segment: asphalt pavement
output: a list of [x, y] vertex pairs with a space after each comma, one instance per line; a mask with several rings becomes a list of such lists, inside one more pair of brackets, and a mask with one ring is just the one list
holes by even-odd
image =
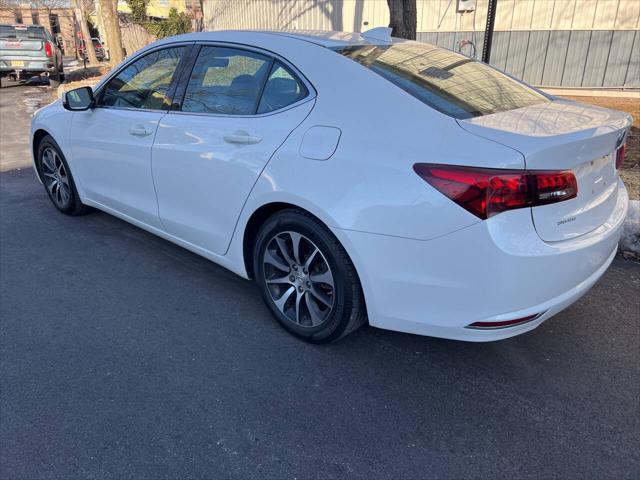
[[424, 478], [640, 478], [640, 263], [617, 258], [606, 274], [584, 298], [534, 331], [502, 342], [474, 344], [395, 333], [366, 327], [336, 344], [312, 347], [290, 336], [271, 318], [253, 284], [197, 256], [101, 212], [73, 218], [57, 213], [32, 173], [27, 143], [30, 102], [46, 98], [46, 89], [18, 86], [0, 90], [0, 478], [4, 479], [321, 478], [411, 479]]

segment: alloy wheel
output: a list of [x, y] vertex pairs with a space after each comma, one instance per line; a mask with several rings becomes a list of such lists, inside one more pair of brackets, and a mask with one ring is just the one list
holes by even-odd
[[276, 234], [268, 243], [262, 258], [264, 278], [272, 300], [279, 311], [290, 321], [299, 326], [306, 327], [316, 327], [324, 323], [329, 317], [334, 307], [335, 295], [334, 278], [327, 260], [317, 245], [307, 237], [297, 232], [287, 231]]
[[71, 196], [71, 190], [70, 181], [63, 161], [58, 153], [52, 147], [46, 147], [42, 154], [42, 167], [43, 179], [46, 187], [50, 193], [51, 197], [58, 207], [62, 209], [66, 208], [69, 204]]

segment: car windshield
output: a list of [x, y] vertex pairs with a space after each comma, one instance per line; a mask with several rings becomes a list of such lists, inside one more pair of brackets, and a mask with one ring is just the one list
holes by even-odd
[[475, 117], [514, 109], [549, 101], [544, 95], [496, 70], [483, 63], [448, 50], [426, 44], [415, 42], [400, 42], [389, 45], [363, 45], [333, 48], [339, 53], [355, 61], [379, 75], [431, 107], [449, 116], [460, 119]]
[[17, 38], [22, 39], [22, 38], [45, 39], [44, 27], [22, 26], [4, 25], [0, 25], [0, 38]]

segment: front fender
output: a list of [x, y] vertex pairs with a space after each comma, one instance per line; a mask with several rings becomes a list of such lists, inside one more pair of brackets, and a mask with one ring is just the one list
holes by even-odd
[[38, 180], [41, 181], [37, 170], [36, 161], [37, 152], [34, 143], [36, 132], [43, 131], [53, 137], [66, 159], [72, 171], [74, 170], [71, 145], [69, 143], [71, 123], [73, 112], [65, 110], [60, 99], [36, 111], [32, 119], [30, 133], [30, 147], [33, 165]]

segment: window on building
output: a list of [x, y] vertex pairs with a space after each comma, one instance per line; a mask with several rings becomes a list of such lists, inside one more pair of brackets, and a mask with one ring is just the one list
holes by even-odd
[[40, 12], [34, 11], [31, 12], [32, 24], [34, 25], [38, 25], [40, 24], [39, 13]]

